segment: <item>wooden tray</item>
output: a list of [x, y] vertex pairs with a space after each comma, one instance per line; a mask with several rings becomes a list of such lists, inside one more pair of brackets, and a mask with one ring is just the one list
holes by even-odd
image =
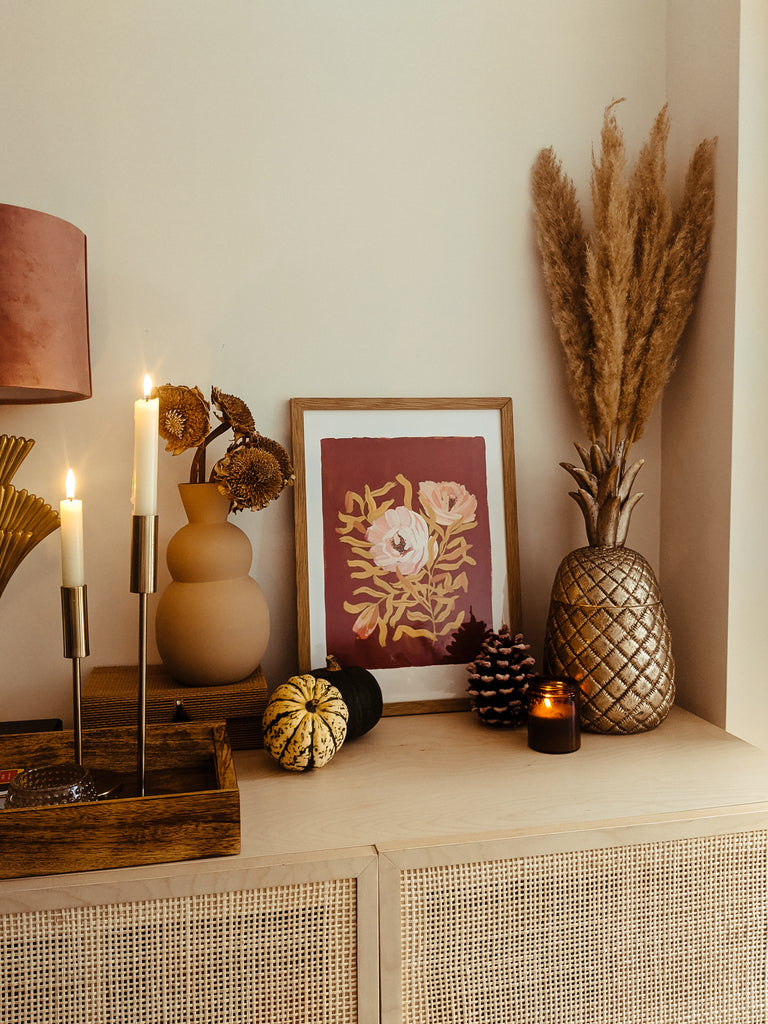
[[[95, 773], [101, 770], [118, 773], [124, 779], [124, 788], [110, 799], [64, 806], [0, 810], [0, 878], [8, 878], [110, 868], [236, 854], [240, 852], [240, 816], [239, 793], [227, 730], [223, 723], [192, 722], [168, 725], [147, 725], [145, 796], [136, 796], [136, 728], [122, 727], [88, 730], [83, 735], [83, 764]], [[0, 736], [0, 768], [32, 767], [73, 760], [73, 733], [65, 731]]]

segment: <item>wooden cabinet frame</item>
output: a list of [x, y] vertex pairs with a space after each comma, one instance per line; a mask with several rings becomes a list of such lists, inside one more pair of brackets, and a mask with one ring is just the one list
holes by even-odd
[[457, 841], [411, 848], [391, 845], [379, 847], [382, 1024], [462, 1024], [469, 1020], [507, 1024], [615, 1024], [663, 1024], [671, 1020], [695, 1019], [698, 1024], [716, 1024], [726, 1018], [734, 1024], [751, 1024], [763, 1018], [766, 1005], [766, 925], [768, 918], [768, 807], [625, 823], [599, 823], [581, 830]]
[[285, 1019], [286, 1012], [309, 1023], [374, 1024], [378, 1019], [378, 895], [376, 854], [371, 848], [321, 854], [315, 859], [293, 857], [250, 865], [204, 862], [197, 873], [129, 877], [127, 870], [64, 877], [58, 882], [3, 897], [0, 921], [0, 1018], [6, 1024], [95, 1024], [108, 1020], [167, 1021], [208, 1024]]
[[110, 1019], [273, 1024], [289, 1015], [305, 1024], [535, 1024], [662, 1024], [687, 1018], [701, 1024], [755, 1024], [766, 1019], [766, 935], [768, 931], [768, 755], [677, 709], [654, 733], [630, 737], [585, 736], [577, 754], [552, 757], [527, 750], [524, 733], [485, 730], [467, 713], [384, 718], [371, 732], [345, 747], [324, 769], [304, 776], [282, 771], [263, 750], [235, 754], [241, 803], [242, 853], [232, 857], [0, 881], [0, 1019], [6, 1024], [99, 1024]]

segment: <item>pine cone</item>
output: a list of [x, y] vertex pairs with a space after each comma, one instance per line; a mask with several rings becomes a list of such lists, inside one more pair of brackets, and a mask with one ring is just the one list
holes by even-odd
[[530, 645], [524, 642], [522, 633], [512, 637], [508, 626], [503, 625], [498, 633], [489, 633], [474, 661], [468, 665], [470, 680], [468, 691], [472, 698], [473, 706], [483, 724], [494, 727], [518, 727], [525, 723], [527, 715], [525, 696], [531, 679], [534, 675], [534, 659], [529, 655]]

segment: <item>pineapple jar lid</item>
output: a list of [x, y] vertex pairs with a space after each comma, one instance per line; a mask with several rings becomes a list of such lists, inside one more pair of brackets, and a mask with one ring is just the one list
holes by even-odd
[[570, 552], [562, 561], [553, 584], [552, 601], [579, 607], [612, 606], [623, 608], [634, 605], [640, 606], [661, 603], [661, 592], [653, 570], [645, 558], [634, 550], [623, 547], [583, 547]]

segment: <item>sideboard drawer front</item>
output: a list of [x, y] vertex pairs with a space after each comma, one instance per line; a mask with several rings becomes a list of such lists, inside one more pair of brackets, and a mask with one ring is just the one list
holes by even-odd
[[266, 888], [10, 914], [0, 918], [0, 1019], [5, 1024], [141, 1024], [161, 1021], [168, 1024], [245, 1024], [295, 1021], [304, 1024], [354, 1024], [358, 1021], [357, 890], [356, 878], [335, 878]]
[[400, 923], [401, 1005], [384, 1020], [401, 1018], [403, 1024], [621, 1024], [659, 1024], [687, 1020], [703, 1024], [752, 1024], [766, 1019], [766, 933], [768, 925], [767, 831], [761, 830], [515, 857], [440, 864], [434, 853], [420, 865], [400, 870]]

